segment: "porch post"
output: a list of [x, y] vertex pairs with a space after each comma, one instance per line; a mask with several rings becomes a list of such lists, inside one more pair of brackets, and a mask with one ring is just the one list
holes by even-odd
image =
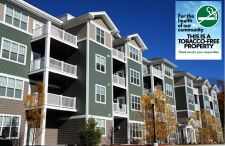
[[183, 129], [185, 130], [186, 139], [186, 143], [188, 143], [188, 135], [187, 128]]

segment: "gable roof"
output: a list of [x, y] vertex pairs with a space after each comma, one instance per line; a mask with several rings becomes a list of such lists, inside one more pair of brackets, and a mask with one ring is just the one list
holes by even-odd
[[174, 72], [174, 77], [187, 76], [193, 80], [196, 78], [196, 77], [189, 73], [185, 71], [174, 71], [173, 74]]
[[198, 85], [203, 85], [203, 84], [210, 88], [211, 86], [208, 80], [206, 79], [201, 79], [197, 80], [193, 80], [193, 84], [195, 85], [200, 84]]
[[211, 86], [210, 90], [215, 90], [218, 94], [219, 92], [219, 90], [217, 86], [215, 85], [217, 84], [211, 84]]
[[144, 63], [152, 64], [152, 65], [160, 63], [164, 63], [171, 67], [172, 69], [177, 67], [177, 66], [168, 60], [164, 58], [155, 58], [147, 59], [146, 61], [146, 57], [144, 60], [142, 57], [142, 61], [146, 62]]

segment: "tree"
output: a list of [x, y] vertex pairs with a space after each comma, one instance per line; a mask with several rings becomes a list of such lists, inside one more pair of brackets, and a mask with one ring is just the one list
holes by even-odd
[[26, 96], [26, 100], [25, 100], [23, 105], [26, 109], [26, 115], [25, 119], [27, 122], [29, 130], [30, 129], [32, 129], [32, 145], [34, 145], [34, 142], [37, 142], [42, 133], [42, 128], [43, 121], [45, 117], [44, 111], [45, 97], [45, 88], [43, 84], [43, 82], [39, 81], [33, 88], [34, 92], [32, 92]]
[[82, 127], [78, 132], [78, 136], [79, 134], [81, 144], [85, 146], [92, 146], [93, 144], [96, 145], [100, 143], [101, 141], [101, 137], [102, 133], [101, 133], [100, 129], [96, 129], [95, 126], [96, 128], [97, 123], [94, 118], [89, 118], [87, 123], [86, 123], [84, 127]]
[[153, 99], [155, 101], [154, 106], [155, 104], [154, 117], [155, 125], [156, 137], [159, 141], [161, 144], [163, 140], [166, 140], [170, 138], [175, 139], [176, 134], [177, 122], [175, 114], [175, 111], [171, 108], [173, 108], [170, 101], [170, 98], [167, 98], [165, 94], [161, 91], [159, 87], [157, 87], [157, 89], [150, 95], [145, 93], [144, 92], [141, 100], [141, 104], [142, 110], [138, 110], [139, 114], [135, 116], [137, 120], [141, 120], [142, 119], [144, 121], [145, 125], [143, 126], [146, 133], [143, 134], [143, 139], [149, 142], [151, 142], [155, 139], [153, 139], [154, 134], [153, 117], [153, 108], [152, 103]]

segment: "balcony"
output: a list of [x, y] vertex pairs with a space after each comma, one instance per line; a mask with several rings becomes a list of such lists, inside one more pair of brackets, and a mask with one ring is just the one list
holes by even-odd
[[[49, 67], [48, 67], [50, 70], [52, 72], [66, 76], [74, 78], [77, 78], [77, 66], [75, 65], [73, 65], [51, 58], [49, 60]], [[44, 62], [45, 58], [44, 57], [33, 61], [31, 61], [30, 66], [30, 72], [29, 74], [35, 73], [41, 71], [43, 71], [44, 67]]]
[[193, 93], [197, 95], [198, 95], [198, 88], [193, 88]]
[[199, 104], [195, 104], [195, 110], [196, 110], [200, 111], [200, 107]]
[[121, 87], [125, 88], [125, 78], [123, 77], [121, 77], [117, 75], [113, 75], [113, 84], [118, 86]]
[[152, 74], [160, 78], [162, 78], [162, 72], [159, 70], [153, 67], [153, 71], [151, 73], [150, 67], [145, 68], [147, 69], [143, 69], [143, 75], [147, 75]]
[[149, 89], [144, 89], [144, 93], [148, 94], [146, 95], [151, 95], [152, 93], [151, 92], [151, 88]]
[[125, 104], [115, 103], [114, 104], [114, 113], [117, 114], [126, 114], [126, 105]]
[[113, 58], [117, 58], [116, 59], [121, 61], [124, 62], [125, 62], [125, 58], [124, 53], [119, 51], [115, 49], [113, 49]]
[[52, 109], [67, 111], [72, 111], [76, 112], [77, 111], [76, 108], [76, 98], [68, 97], [60, 95], [59, 95], [48, 93], [47, 98], [47, 108]]
[[143, 75], [147, 75], [150, 74], [150, 67], [145, 68], [147, 69], [143, 69]]

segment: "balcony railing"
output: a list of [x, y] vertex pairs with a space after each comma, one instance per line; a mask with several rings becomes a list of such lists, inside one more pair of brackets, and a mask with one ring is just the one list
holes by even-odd
[[151, 89], [144, 89], [144, 93], [149, 94], [151, 94]]
[[47, 105], [52, 106], [60, 107], [61, 108], [76, 109], [76, 98], [68, 97], [60, 95], [59, 95], [48, 93], [47, 100]]
[[193, 90], [194, 94], [198, 95], [198, 88], [193, 88]]
[[[77, 67], [76, 65], [72, 65], [64, 62], [62, 61], [57, 60], [52, 58], [50, 58], [49, 63], [49, 68], [51, 68], [55, 70], [60, 71], [64, 73], [69, 74], [75, 76], [77, 75]], [[44, 67], [44, 57], [36, 60], [31, 61], [30, 67], [30, 71], [34, 71], [36, 70], [43, 69]]]
[[113, 83], [117, 84], [121, 86], [124, 86], [125, 88], [125, 78], [123, 77], [121, 77], [117, 75], [113, 75]]
[[200, 108], [199, 104], [195, 104], [195, 110], [200, 110]]
[[74, 45], [77, 45], [77, 36], [75, 36], [69, 33], [65, 32], [65, 31], [58, 28], [52, 25], [51, 26], [50, 28], [47, 28], [47, 25], [43, 25], [45, 26], [42, 26], [36, 29], [33, 29], [33, 33], [32, 38], [33, 39], [43, 36], [46, 34], [47, 34], [47, 30], [50, 29], [50, 35], [51, 35], [61, 40], [65, 41]]
[[162, 72], [159, 70], [155, 68], [153, 68], [153, 74], [151, 71], [151, 73], [160, 78], [162, 78]]
[[125, 57], [124, 59], [124, 53], [119, 51], [115, 49], [113, 49], [113, 57], [118, 59], [124, 61]]
[[114, 103], [114, 112], [117, 113], [126, 114], [126, 105], [124, 104]]
[[150, 67], [146, 67], [148, 68], [143, 69], [143, 75], [151, 74], [150, 73]]

